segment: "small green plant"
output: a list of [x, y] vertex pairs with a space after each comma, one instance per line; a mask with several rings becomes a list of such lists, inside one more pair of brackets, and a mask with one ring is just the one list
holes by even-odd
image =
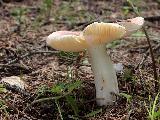
[[[146, 104], [145, 102], [145, 104], [148, 114], [148, 116], [149, 120], [159, 120], [160, 118], [160, 107], [159, 102], [160, 98], [159, 95], [160, 93], [158, 93], [155, 98], [152, 104], [152, 101], [151, 103], [149, 107], [149, 109]], [[149, 100], [151, 101], [150, 97]]]
[[68, 52], [60, 51], [58, 55], [59, 56], [59, 60], [60, 59], [63, 61], [67, 62], [69, 64], [73, 63], [74, 60], [75, 62], [75, 60], [79, 55], [79, 53], [73, 52]]
[[46, 11], [47, 13], [48, 9], [51, 9], [52, 5], [54, 1], [55, 0], [43, 0], [43, 7]]
[[[122, 8], [122, 10], [123, 14], [127, 16], [131, 11], [133, 11], [131, 6], [126, 2], [125, 2]], [[131, 0], [133, 4], [134, 3], [136, 5], [138, 5], [140, 2], [140, 0]], [[137, 8], [136, 7], [136, 9], [137, 9]]]
[[134, 33], [133, 32], [132, 37], [145, 37], [145, 35], [142, 31], [138, 31]]
[[71, 59], [76, 57], [80, 54], [79, 53], [73, 52], [67, 52], [61, 51], [60, 50], [59, 55], [61, 58]]
[[75, 116], [78, 116], [79, 110], [76, 100], [76, 97], [72, 95], [68, 95], [65, 97], [67, 102], [71, 107], [74, 112]]
[[[81, 89], [82, 87], [82, 81], [79, 80], [73, 81], [67, 83], [61, 82], [63, 83], [59, 83], [50, 88], [43, 87], [39, 88], [38, 92], [38, 96], [40, 95], [42, 97], [41, 95], [44, 95], [45, 92], [51, 93], [55, 96], [51, 97], [37, 99], [38, 97], [29, 105], [24, 109], [24, 111], [30, 107], [34, 104], [43, 102], [48, 101], [54, 101], [61, 120], [63, 120], [67, 116], [67, 118], [71, 118], [77, 120], [82, 118], [85, 119], [89, 117], [95, 116], [97, 114], [103, 111], [102, 110], [102, 109], [91, 110], [91, 112], [87, 113], [83, 113], [82, 109], [81, 111], [80, 109], [81, 105], [76, 102], [82, 103], [83, 99], [82, 101], [83, 98], [79, 98], [76, 93], [76, 91]], [[67, 106], [67, 112], [64, 112], [63, 108], [64, 107], [66, 109]], [[62, 101], [63, 103], [63, 107], [61, 105]], [[82, 113], [85, 115], [81, 116], [81, 114]], [[70, 115], [68, 115], [69, 112]], [[73, 111], [73, 115], [72, 113]]]
[[128, 94], [124, 93], [120, 93], [119, 95], [124, 98], [126, 98], [127, 102], [126, 105], [126, 109], [128, 112], [128, 114], [130, 114], [132, 110], [131, 106], [132, 102], [132, 96]]
[[33, 23], [32, 27], [35, 28], [40, 28], [38, 27], [49, 23], [50, 23], [51, 13], [52, 15], [52, 9], [54, 1], [55, 0], [42, 0], [42, 4], [40, 6], [40, 11], [39, 16], [38, 14], [34, 22]]
[[[54, 22], [57, 23], [65, 23], [69, 29], [76, 29], [80, 27], [77, 27], [77, 23], [78, 24], [85, 21], [92, 21], [96, 18], [94, 14], [92, 12], [86, 11], [84, 6], [80, 4], [82, 3], [79, 1], [73, 0], [75, 1], [69, 1], [71, 2], [65, 1], [61, 1], [61, 4], [57, 7], [56, 8], [54, 12]], [[82, 7], [79, 10], [77, 9], [80, 5]]]
[[126, 68], [123, 74], [123, 79], [126, 81], [134, 81], [135, 78], [134, 77], [133, 73], [131, 69], [127, 68], [127, 70]]
[[51, 21], [50, 20], [52, 9], [53, 4], [54, 0], [42, 0], [42, 4], [39, 6], [40, 10], [39, 14], [38, 14], [33, 23], [32, 26], [34, 29], [39, 29], [39, 26], [41, 26], [45, 24], [47, 24]]
[[4, 88], [3, 84], [0, 84], [0, 93], [5, 93], [7, 91], [5, 87]]
[[[71, 108], [74, 112], [75, 116], [78, 116], [78, 112], [79, 112], [78, 106], [76, 102], [76, 97], [72, 94], [71, 94], [75, 88], [76, 89], [77, 89], [81, 86], [82, 82], [80, 81], [74, 81], [76, 82], [66, 83], [61, 83], [52, 87], [51, 90], [52, 93], [56, 94], [63, 95], [67, 93], [71, 93], [64, 96], [64, 97], [66, 100], [68, 105], [72, 107]], [[60, 108], [59, 104], [58, 99], [54, 102], [56, 102], [56, 105], [58, 109], [60, 116], [61, 120], [63, 119], [62, 114], [61, 110], [60, 112]]]
[[[74, 120], [79, 120], [79, 119], [81, 120], [81, 119], [86, 119], [86, 118], [95, 117], [97, 114], [102, 113], [102, 108], [96, 110], [91, 111], [91, 112], [83, 116], [78, 116], [77, 118], [76, 116], [71, 116], [71, 115], [69, 115], [69, 118], [74, 119]], [[80, 118], [82, 118], [80, 119]]]
[[55, 0], [43, 0], [43, 3], [41, 9], [41, 13], [45, 14], [44, 15], [44, 18], [45, 22], [49, 22], [50, 21], [51, 13], [52, 5], [54, 1]]
[[124, 15], [126, 15], [124, 16], [128, 15], [129, 11], [130, 13], [131, 8], [128, 6], [123, 6], [122, 10]]
[[91, 112], [84, 116], [87, 117], [95, 117], [95, 115], [102, 112], [102, 107], [101, 109], [95, 110]]
[[82, 82], [83, 81], [76, 80], [78, 81], [67, 83], [60, 83], [52, 87], [51, 90], [52, 93], [61, 94], [65, 92], [71, 92], [75, 89], [77, 89], [81, 86]]
[[117, 40], [118, 41], [114, 41], [112, 42], [107, 44], [106, 47], [109, 48], [113, 48], [119, 45], [123, 42], [125, 41], [121, 41]]
[[132, 96], [125, 93], [120, 93], [120, 97], [121, 96], [127, 99], [127, 103], [129, 103], [130, 105], [132, 98]]
[[27, 11], [27, 9], [25, 8], [19, 7], [21, 8], [14, 8], [11, 13], [11, 15], [15, 18], [17, 26], [17, 30], [15, 31], [18, 31], [20, 33], [22, 25], [23, 24], [25, 20], [24, 17]]
[[49, 91], [49, 88], [45, 85], [43, 85], [37, 88], [39, 89], [36, 91], [37, 97], [38, 98], [42, 96], [47, 92]]
[[0, 99], [0, 112], [1, 110], [4, 115], [5, 115], [5, 119], [9, 119], [9, 117], [7, 109], [9, 107], [4, 103], [6, 102]]
[[[76, 119], [76, 120], [80, 118], [79, 117], [81, 118], [85, 118], [92, 117], [101, 112], [102, 112], [102, 109], [100, 109], [94, 110], [87, 114], [83, 116], [79, 116], [79, 111], [80, 113], [79, 106], [77, 103], [77, 100], [75, 95], [73, 93], [75, 92], [72, 92], [76, 89], [77, 89], [81, 88], [82, 82], [83, 81], [76, 80], [78, 81], [67, 83], [61, 83], [56, 85], [51, 88], [51, 92], [55, 94], [62, 95], [62, 96], [65, 95], [63, 98], [65, 98], [67, 105], [69, 105], [72, 110], [74, 113], [74, 115], [69, 115], [69, 118]], [[60, 115], [61, 120], [63, 120], [63, 117], [59, 101], [59, 99], [57, 99], [55, 100], [56, 104], [56, 105], [58, 109], [58, 111]], [[68, 93], [70, 94], [67, 94]]]
[[[5, 116], [8, 120], [9, 117], [7, 116], [9, 116], [7, 110], [8, 107], [5, 105], [5, 100], [4, 102], [1, 98], [0, 100], [0, 113], [2, 110], [2, 114], [3, 112]], [[5, 87], [4, 88], [3, 84], [0, 84], [0, 93], [5, 93], [7, 91]]]

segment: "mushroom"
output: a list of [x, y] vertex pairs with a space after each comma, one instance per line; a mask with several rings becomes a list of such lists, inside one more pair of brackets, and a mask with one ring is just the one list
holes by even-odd
[[140, 29], [144, 23], [144, 18], [140, 17], [135, 17], [137, 18], [128, 19], [124, 21], [120, 22], [117, 23], [125, 27], [126, 31], [125, 37], [126, 36], [128, 36]]
[[86, 49], [88, 50], [91, 62], [91, 66], [94, 74], [95, 80], [96, 93], [97, 103], [99, 106], [103, 106], [112, 105], [116, 99], [116, 96], [113, 94], [118, 94], [119, 92], [117, 79], [115, 70], [114, 69], [112, 62], [110, 58], [106, 53], [106, 43], [110, 42], [114, 40], [119, 39], [134, 32], [142, 27], [144, 20], [141, 16], [136, 18], [121, 22], [117, 23], [111, 23], [95, 22], [89, 25], [81, 32], [61, 31], [54, 32], [50, 35], [48, 36], [47, 40], [47, 44], [52, 47], [58, 50], [74, 52], [82, 51], [82, 50]]
[[67, 52], [78, 52], [83, 50], [87, 48], [87, 46], [86, 42], [82, 36], [81, 37], [82, 32], [78, 32], [66, 31], [56, 31], [58, 32], [54, 32], [48, 36], [47, 41], [47, 45], [48, 45], [53, 48], [59, 50]]
[[113, 104], [113, 100], [114, 102], [116, 100], [116, 96], [110, 93], [118, 94], [119, 92], [117, 79], [116, 75], [116, 71], [114, 70], [113, 65], [108, 54], [106, 54], [106, 43], [110, 42], [117, 39], [121, 38], [126, 32], [125, 28], [117, 24], [113, 23], [99, 23], [95, 22], [86, 27], [83, 32], [84, 37], [87, 42], [88, 46], [87, 50], [88, 50], [90, 57], [91, 64], [95, 79], [96, 92], [97, 104], [100, 106]]

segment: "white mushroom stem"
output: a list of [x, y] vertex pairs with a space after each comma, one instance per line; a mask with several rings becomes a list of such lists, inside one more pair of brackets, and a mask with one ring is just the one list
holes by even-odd
[[116, 72], [114, 68], [111, 60], [109, 55], [107, 55], [106, 50], [106, 49], [105, 45], [95, 45], [93, 46], [88, 48], [89, 53], [91, 58], [91, 64], [95, 79], [96, 93], [97, 103], [100, 107], [101, 106], [105, 105], [103, 106], [114, 104], [112, 103], [116, 100], [116, 96], [111, 93], [113, 93], [118, 94], [119, 92], [117, 79], [116, 74]]

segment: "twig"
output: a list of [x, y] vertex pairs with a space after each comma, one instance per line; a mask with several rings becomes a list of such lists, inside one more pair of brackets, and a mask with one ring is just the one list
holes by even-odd
[[46, 101], [57, 100], [66, 96], [70, 94], [72, 92], [68, 92], [63, 95], [54, 97], [43, 98], [36, 100], [35, 100], [24, 109], [23, 111], [26, 111], [28, 108], [37, 103], [45, 102]]
[[[152, 47], [150, 41], [149, 35], [148, 35], [147, 31], [144, 26], [142, 28], [146, 36], [147, 41], [149, 48], [152, 61], [152, 67], [155, 81], [155, 91], [158, 92], [159, 90], [159, 86], [158, 75], [156, 69], [156, 64], [154, 56]], [[133, 4], [130, 0], [127, 0], [128, 4], [129, 3], [136, 15], [140, 16], [140, 12], [139, 14], [138, 10]]]
[[145, 17], [144, 19], [151, 22], [155, 21], [159, 21], [160, 20], [160, 16], [148, 16], [150, 17]]
[[13, 60], [12, 60], [5, 65], [9, 65], [14, 63], [18, 61], [19, 60], [32, 55], [36, 54], [49, 53], [58, 53], [58, 51], [31, 51], [33, 52], [26, 53], [26, 54], [19, 57]]
[[[23, 65], [19, 64], [16, 63], [16, 64], [9, 65], [5, 64], [0, 64], [0, 75], [1, 73], [1, 72], [8, 71], [10, 71], [11, 73], [18, 74], [15, 72], [20, 71], [17, 73], [21, 72], [26, 73], [30, 73], [31, 71], [31, 69]], [[4, 73], [7, 74], [7, 72]]]
[[154, 73], [155, 85], [155, 89], [158, 93], [158, 88], [159, 90], [158, 86], [159, 87], [158, 83], [159, 84], [157, 80], [158, 80], [158, 77], [156, 69], [156, 62], [154, 57], [153, 50], [151, 45], [149, 36], [145, 28], [143, 26], [143, 30], [146, 36], [147, 40], [150, 50], [151, 57], [152, 61], [152, 66]]
[[11, 65], [7, 64], [0, 64], [0, 68], [1, 67], [9, 68], [14, 67], [22, 69], [29, 70], [27, 68], [22, 66], [18, 64]]
[[61, 113], [60, 107], [57, 100], [55, 100], [55, 103], [58, 109], [58, 111], [60, 115], [61, 120], [63, 120], [62, 111]]

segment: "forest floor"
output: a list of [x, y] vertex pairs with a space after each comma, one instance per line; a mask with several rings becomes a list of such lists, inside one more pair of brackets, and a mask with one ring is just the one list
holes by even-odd
[[[75, 119], [102, 120], [145, 120], [149, 118], [149, 110], [152, 116], [160, 114], [160, 96], [156, 102], [155, 108], [152, 107], [157, 94], [154, 89], [154, 79], [151, 59], [145, 35], [141, 30], [129, 37], [109, 43], [106, 47], [108, 53], [114, 63], [121, 63], [123, 66], [123, 71], [117, 74], [118, 78], [120, 93], [124, 93], [118, 99], [113, 106], [103, 107], [97, 107], [95, 99], [95, 94], [94, 77], [88, 59], [87, 52], [73, 53], [68, 53], [55, 50], [46, 46], [46, 37], [54, 31], [61, 30], [81, 31], [89, 24], [93, 21], [115, 21], [123, 19], [131, 18], [136, 16], [129, 4], [124, 0], [95, 0], [91, 1], [81, 0], [56, 0], [51, 4], [45, 0], [26, 0], [18, 2], [11, 1], [9, 2], [0, 3], [0, 82], [4, 77], [19, 76], [25, 84], [25, 90], [20, 90], [15, 88], [3, 86], [0, 83], [0, 120], [58, 120], [62, 119], [66, 120]], [[149, 35], [155, 58], [157, 69], [157, 73], [159, 76], [160, 70], [160, 4], [159, 0], [135, 0], [134, 3], [139, 9], [142, 17], [146, 18], [145, 26]], [[46, 98], [53, 98], [46, 100]], [[60, 96], [59, 98], [55, 96]]]

